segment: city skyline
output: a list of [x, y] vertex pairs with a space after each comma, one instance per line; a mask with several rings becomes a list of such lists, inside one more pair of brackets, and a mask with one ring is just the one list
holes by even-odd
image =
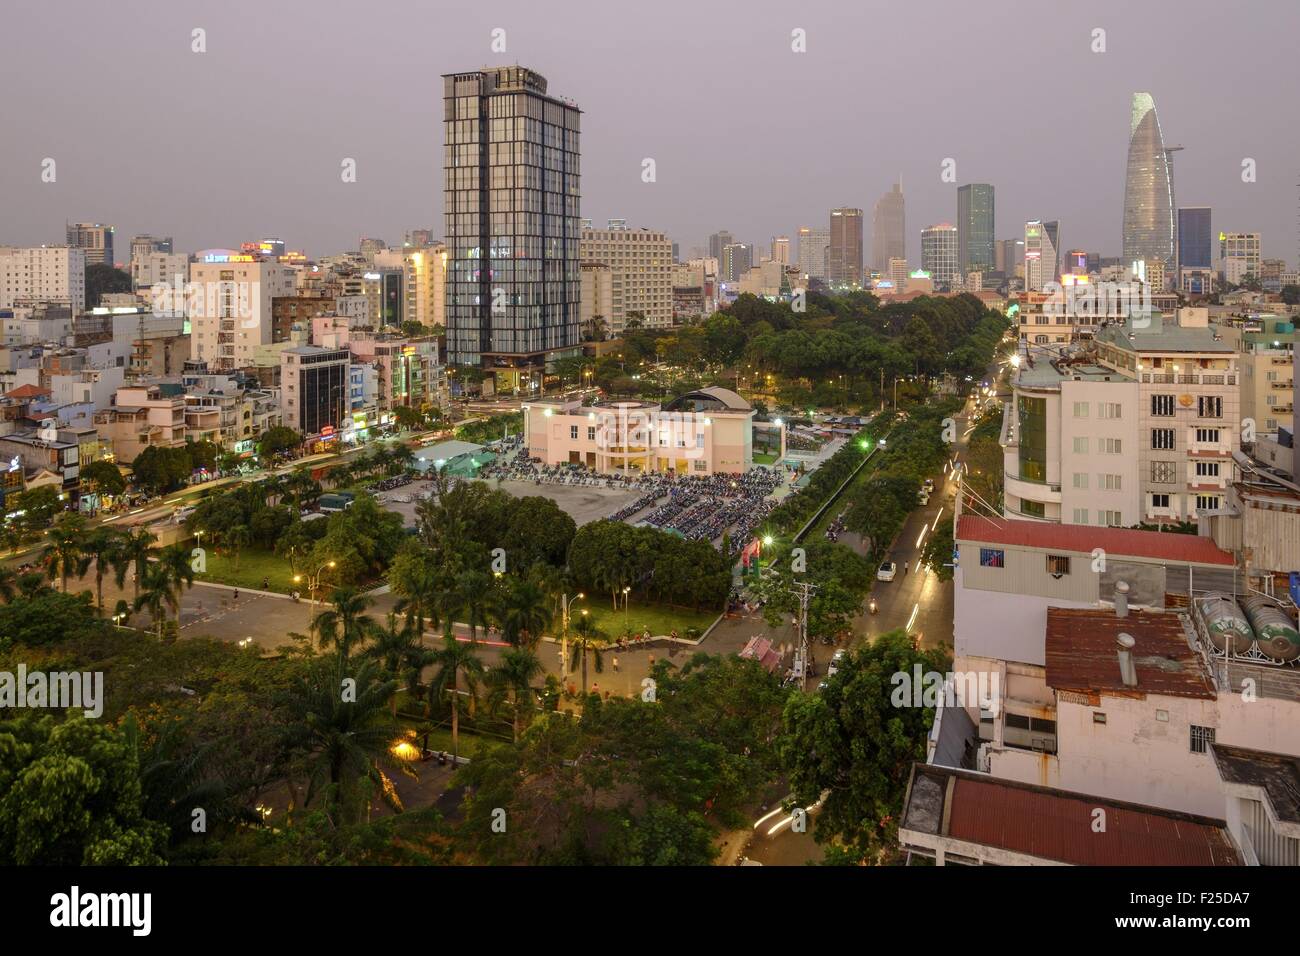
[[[442, 222], [439, 73], [519, 62], [539, 72], [585, 111], [583, 216], [664, 230], [689, 250], [724, 224], [746, 242], [789, 233], [840, 206], [869, 209], [901, 172], [907, 188], [913, 250], [922, 224], [954, 220], [958, 185], [985, 181], [997, 188], [1003, 224], [1042, 217], [1069, 222], [1073, 244], [1113, 256], [1121, 253], [1116, 219], [1124, 194], [1125, 105], [1136, 90], [1149, 90], [1159, 105], [1165, 137], [1186, 147], [1178, 162], [1178, 203], [1211, 206], [1224, 229], [1259, 231], [1268, 257], [1296, 258], [1295, 130], [1268, 118], [1286, 113], [1282, 46], [1296, 11], [1274, 11], [1278, 29], [1250, 35], [1260, 69], [1253, 117], [1198, 64], [1213, 61], [1217, 44], [1251, 32], [1244, 22], [1186, 31], [1178, 45], [1150, 43], [1165, 21], [1157, 13], [1105, 4], [1083, 17], [1067, 16], [1025, 40], [1022, 54], [990, 66], [990, 80], [1011, 80], [1038, 65], [1070, 68], [1087, 83], [1083, 97], [1043, 87], [998, 124], [941, 110], [947, 91], [915, 78], [903, 97], [851, 97], [861, 121], [827, 129], [797, 108], [803, 90], [845, 70], [853, 23], [870, 24], [866, 13], [819, 8], [727, 21], [725, 12], [697, 11], [702, 35], [726, 21], [734, 34], [724, 53], [654, 22], [611, 54], [588, 42], [602, 15], [588, 15], [579, 31], [554, 30], [540, 12], [509, 3], [491, 13], [402, 35], [331, 17], [318, 18], [309, 51], [342, 53], [368, 38], [391, 48], [382, 73], [357, 84], [348, 71], [293, 70], [303, 59], [289, 55], [273, 89], [296, 102], [291, 112], [250, 113], [228, 82], [284, 55], [281, 43], [297, 29], [295, 10], [265, 10], [254, 35], [234, 11], [214, 9], [206, 18], [207, 53], [190, 52], [191, 15], [156, 6], [158, 15], [130, 25], [107, 9], [86, 11], [87, 35], [116, 48], [117, 84], [146, 83], [139, 70], [158, 70], [175, 81], [157, 87], [154, 123], [99, 116], [68, 93], [89, 83], [90, 49], [75, 46], [62, 57], [69, 69], [9, 110], [12, 133], [0, 147], [0, 188], [10, 200], [0, 244], [61, 242], [65, 221], [114, 224], [119, 235], [170, 234], [184, 250], [231, 246], [260, 235], [278, 235], [314, 256], [354, 247], [363, 234], [397, 241], [406, 230]], [[730, 97], [721, 124], [706, 110], [683, 121], [669, 96], [649, 95], [637, 77], [658, 69], [671, 89], [683, 93], [700, 78], [680, 65], [707, 54], [735, 67], [709, 73], [727, 91], [763, 92], [764, 97]], [[1, 69], [19, 76], [53, 54], [54, 15], [27, 8], [15, 12]], [[955, 6], [948, 17], [926, 19], [923, 29], [939, 57], [959, 57], [986, 29], [975, 15]], [[758, 114], [782, 116], [762, 163], [714, 161], [759, 123]], [[870, 64], [856, 64], [848, 88], [885, 89], [898, 54], [884, 47]], [[1178, 12], [1188, 25], [1209, 24], [1210, 4], [1187, 4]], [[1097, 24], [1108, 30], [1108, 52], [1092, 53], [1088, 33]], [[357, 182], [340, 183], [339, 163], [356, 159]], [[807, 31], [807, 53], [791, 52], [790, 30]], [[45, 157], [58, 163], [55, 184], [39, 180]], [[506, 29], [506, 53], [491, 52], [492, 31]], [[1256, 161], [1257, 182], [1241, 182], [1241, 162]], [[883, 126], [906, 133], [882, 144], [873, 133]], [[642, 182], [642, 160], [655, 160], [655, 182]], [[942, 161], [956, 160], [955, 181], [941, 180]], [[781, 189], [772, 188], [771, 170], [789, 170]], [[809, 142], [818, 143], [816, 168], [806, 161]], [[1228, 122], [1241, 136], [1210, 135]], [[1062, 138], [1080, 147], [1066, 152], [1051, 146]], [[399, 8], [379, 3], [373, 21]], [[156, 147], [142, 154], [132, 147], [143, 139]], [[902, 12], [900, 29], [919, 15]], [[199, 180], [226, 187], [192, 189]]]

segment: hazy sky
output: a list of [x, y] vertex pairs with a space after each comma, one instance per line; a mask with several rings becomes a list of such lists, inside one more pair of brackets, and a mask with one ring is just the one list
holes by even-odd
[[[987, 181], [997, 186], [997, 237], [1021, 235], [1025, 218], [1061, 219], [1063, 245], [1119, 255], [1130, 94], [1152, 91], [1167, 143], [1186, 147], [1175, 159], [1178, 204], [1213, 206], [1213, 229], [1262, 231], [1265, 256], [1296, 262], [1300, 139], [1295, 52], [1300, 6], [1290, 0], [1162, 0], [1085, 2], [929, 0], [891, 3], [743, 0], [413, 2], [116, 0], [112, 2], [5, 0], [0, 12], [0, 245], [62, 242], [64, 220], [113, 223], [124, 262], [133, 233], [171, 234], [186, 252], [274, 235], [314, 256], [354, 248], [362, 235], [399, 242], [405, 229], [428, 226], [441, 236], [442, 73], [517, 62], [546, 75], [552, 93], [576, 100], [583, 110], [582, 214], [600, 223], [612, 217], [667, 230], [687, 253], [720, 227], [754, 243], [825, 220], [833, 206], [858, 206], [869, 210], [900, 172], [907, 197], [908, 257], [916, 263], [922, 226], [956, 219], [956, 185], [940, 181], [941, 161], [955, 158], [958, 182]], [[340, 162], [357, 160], [357, 183], [341, 183]], [[190, 52], [194, 27], [206, 29], [207, 53]], [[57, 161], [57, 183], [39, 179], [45, 156]], [[1241, 182], [1244, 157], [1257, 160], [1257, 183]], [[491, 31], [505, 29], [507, 53], [491, 53]], [[1093, 28], [1106, 29], [1106, 53], [1091, 52]], [[794, 28], [806, 30], [807, 53], [790, 50]], [[640, 180], [645, 157], [656, 160], [657, 182]]]

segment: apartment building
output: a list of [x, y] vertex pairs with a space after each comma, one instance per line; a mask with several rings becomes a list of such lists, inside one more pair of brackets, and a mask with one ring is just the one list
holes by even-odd
[[[984, 697], [968, 693], [941, 706], [930, 738], [929, 762], [970, 772], [969, 779], [1039, 789], [1062, 801], [1078, 794], [1169, 813], [1209, 817], [1227, 830], [1241, 863], [1271, 865], [1300, 865], [1300, 801], [1279, 782], [1295, 781], [1300, 742], [1292, 730], [1300, 714], [1300, 673], [1288, 662], [1300, 658], [1294, 604], [1249, 590], [1244, 568], [1206, 536], [1010, 521], [959, 513], [956, 528], [953, 682], [985, 687]], [[1244, 623], [1262, 603], [1270, 607], [1269, 631]], [[1239, 623], [1223, 627], [1234, 613]]]
[[1013, 518], [1124, 527], [1140, 523], [1192, 521], [1221, 507], [1233, 470], [1232, 454], [1240, 428], [1236, 352], [1208, 322], [1205, 309], [1180, 309], [1177, 322], [1166, 322], [1161, 313], [1100, 326], [1092, 339], [1060, 349], [1022, 346], [1011, 402], [1005, 407], [1001, 442], [1004, 450], [1005, 514]]
[[1248, 275], [1258, 279], [1261, 275], [1261, 234], [1252, 232], [1220, 232], [1219, 270], [1226, 282], [1230, 284], [1241, 284]]
[[[642, 323], [645, 328], [667, 328], [672, 326], [673, 282], [672, 242], [663, 232], [646, 229], [609, 228], [602, 230], [584, 228], [581, 233], [580, 258], [582, 263], [603, 263], [610, 268], [610, 289], [609, 312], [605, 314], [612, 336], [622, 335], [629, 314], [639, 313], [643, 316]], [[583, 317], [596, 314], [594, 305], [590, 310], [584, 300], [581, 311]], [[583, 289], [594, 291], [583, 272]]]
[[280, 354], [281, 364], [280, 381], [283, 423], [309, 437], [328, 437], [336, 434], [344, 419], [349, 397], [349, 367], [352, 356], [347, 348], [329, 349], [311, 345], [283, 348]]
[[192, 264], [190, 272], [194, 294], [189, 297], [191, 328], [191, 360], [204, 362], [213, 370], [227, 371], [251, 365], [259, 347], [274, 342], [273, 302], [276, 297], [293, 295], [295, 285], [293, 272], [287, 265], [230, 252], [208, 251]]
[[115, 461], [128, 464], [148, 447], [182, 447], [188, 435], [184, 389], [180, 384], [142, 384], [125, 386], [117, 390], [112, 407], [96, 411], [93, 419], [101, 439], [110, 444]]
[[19, 302], [58, 304], [67, 306], [74, 315], [86, 309], [85, 282], [86, 250], [71, 246], [42, 246], [38, 247], [0, 247], [0, 308], [12, 308]]
[[1295, 325], [1292, 317], [1261, 314], [1249, 314], [1221, 323], [1219, 327], [1224, 341], [1236, 348], [1241, 375], [1240, 393], [1243, 422], [1250, 421], [1256, 434], [1276, 435], [1280, 428], [1294, 435], [1294, 403]]

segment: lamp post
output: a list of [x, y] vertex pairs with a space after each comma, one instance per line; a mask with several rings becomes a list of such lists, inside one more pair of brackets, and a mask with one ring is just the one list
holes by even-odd
[[571, 607], [576, 601], [584, 599], [585, 595], [580, 592], [572, 599], [568, 599], [567, 594], [562, 595], [562, 637], [560, 655], [560, 667], [562, 680], [567, 672], [567, 641], [569, 620]]
[[[329, 561], [318, 569], [315, 575], [307, 575], [307, 581], [311, 598], [311, 604], [314, 613], [316, 605], [316, 590], [320, 586], [321, 580], [324, 570], [336, 567], [336, 561]], [[303, 576], [295, 574], [292, 579], [295, 584], [303, 580]]]
[[630, 586], [625, 586], [622, 590], [624, 598], [625, 622], [625, 633], [628, 633], [629, 629], [629, 614]]

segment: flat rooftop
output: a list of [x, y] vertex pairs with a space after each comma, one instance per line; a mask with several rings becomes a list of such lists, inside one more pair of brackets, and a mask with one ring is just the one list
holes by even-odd
[[[902, 814], [900, 837], [905, 845], [922, 846], [941, 843], [947, 852], [980, 859], [986, 850], [1030, 858], [1049, 864], [1107, 866], [1225, 866], [1242, 864], [1222, 821], [1150, 807], [995, 778], [974, 772], [914, 763]], [[1095, 809], [1105, 810], [1106, 827], [1102, 833], [1092, 830]]]
[[965, 513], [958, 521], [956, 541], [1091, 554], [1094, 549], [1101, 548], [1109, 555], [1223, 567], [1234, 567], [1233, 555], [1217, 547], [1210, 538], [1187, 534], [985, 517]]
[[[1045, 646], [1046, 684], [1054, 690], [1138, 697], [1150, 694], [1215, 700], [1217, 696], [1210, 677], [1198, 652], [1189, 644], [1182, 617], [1176, 613], [1132, 611], [1122, 619], [1109, 609], [1084, 609], [1048, 607]], [[1132, 636], [1135, 642], [1132, 653], [1137, 676], [1136, 687], [1123, 684], [1119, 663], [1117, 638], [1123, 633]]]

